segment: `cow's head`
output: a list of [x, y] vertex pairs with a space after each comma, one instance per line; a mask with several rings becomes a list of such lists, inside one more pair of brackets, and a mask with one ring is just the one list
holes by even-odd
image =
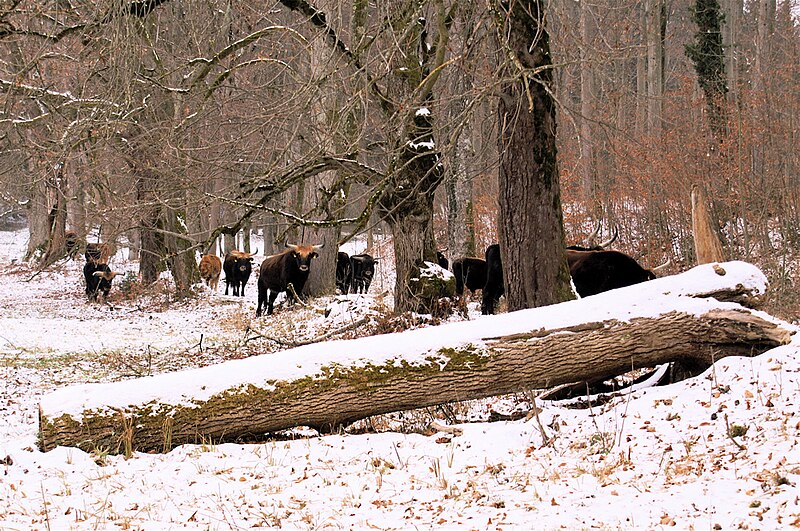
[[318, 256], [318, 250], [323, 248], [324, 244], [314, 245], [295, 245], [287, 243], [286, 245], [291, 251], [291, 255], [295, 261], [299, 270], [304, 272], [309, 270], [310, 264], [312, 259]]
[[233, 258], [235, 263], [235, 269], [244, 272], [251, 271], [252, 269], [253, 256], [258, 252], [254, 253], [250, 253], [242, 252], [237, 250], [233, 250], [230, 254]]

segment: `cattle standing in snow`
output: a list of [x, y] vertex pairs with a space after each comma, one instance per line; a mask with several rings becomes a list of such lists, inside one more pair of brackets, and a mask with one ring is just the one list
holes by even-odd
[[350, 260], [350, 258], [347, 253], [340, 251], [337, 253], [336, 274], [336, 286], [342, 294], [347, 294], [349, 290], [352, 278], [352, 266]]
[[86, 243], [85, 258], [88, 264], [90, 262], [94, 264], [107, 264], [111, 254], [111, 246], [107, 243]]
[[111, 254], [111, 247], [106, 243], [87, 243], [85, 251], [86, 264], [84, 266], [83, 271], [87, 296], [90, 301], [97, 301], [99, 292], [103, 294], [103, 299], [106, 300], [110, 291], [112, 282], [114, 278], [118, 273], [112, 272], [107, 264]]
[[318, 256], [317, 250], [322, 248], [324, 244], [316, 245], [299, 245], [285, 244], [290, 248], [279, 254], [267, 257], [261, 264], [258, 282], [258, 303], [256, 316], [261, 317], [262, 309], [266, 305], [268, 315], [272, 315], [274, 302], [280, 292], [286, 292], [288, 300], [293, 303], [295, 294], [299, 297], [306, 283], [309, 273], [312, 259]]
[[494, 314], [496, 306], [500, 298], [504, 293], [503, 271], [499, 244], [493, 244], [488, 246], [485, 253], [486, 271], [486, 282], [483, 288], [481, 310], [484, 315]]
[[456, 282], [456, 296], [462, 296], [465, 287], [473, 292], [484, 287], [486, 283], [486, 260], [479, 258], [465, 257], [454, 260], [452, 269]]
[[617, 251], [584, 251], [566, 250], [570, 271], [576, 290], [581, 297], [586, 297], [614, 289], [632, 285], [656, 278], [654, 271], [645, 269], [636, 262], [632, 257]]
[[83, 272], [86, 285], [86, 292], [87, 296], [90, 301], [97, 301], [99, 292], [103, 294], [103, 300], [107, 300], [111, 287], [112, 281], [119, 273], [111, 271], [108, 265], [103, 263], [99, 264], [88, 260], [83, 269]]
[[246, 286], [252, 271], [253, 253], [247, 253], [236, 250], [234, 250], [226, 254], [223, 265], [223, 269], [226, 275], [225, 281], [226, 283], [225, 295], [228, 295], [229, 288], [232, 288], [232, 292], [234, 296], [244, 296]]
[[375, 268], [375, 264], [378, 260], [366, 253], [350, 256], [352, 271], [352, 287], [354, 293], [367, 293], [374, 276]]
[[[644, 269], [632, 257], [617, 251], [607, 251], [602, 248], [616, 240], [616, 232], [611, 239], [595, 246], [595, 250], [574, 246], [568, 247], [566, 252], [568, 264], [575, 288], [579, 296], [586, 297], [614, 289], [628, 286], [656, 278], [656, 272], [665, 266], [660, 266], [651, 270]], [[499, 245], [494, 243], [488, 247], [486, 253], [486, 282], [483, 293], [482, 314], [493, 314], [497, 302], [504, 291], [502, 267]], [[575, 250], [576, 247], [588, 250]]]
[[222, 264], [221, 259], [215, 255], [208, 254], [201, 257], [199, 268], [201, 278], [208, 285], [212, 292], [216, 292], [217, 290]]
[[437, 262], [439, 266], [446, 270], [449, 269], [449, 262], [445, 255], [444, 255], [442, 251], [437, 251]]

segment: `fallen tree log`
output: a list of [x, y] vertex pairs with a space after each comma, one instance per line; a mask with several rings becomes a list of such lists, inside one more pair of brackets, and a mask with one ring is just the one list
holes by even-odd
[[[302, 425], [328, 430], [372, 415], [551, 386], [620, 373], [676, 360], [693, 360], [709, 364], [727, 355], [754, 355], [790, 341], [789, 327], [735, 304], [674, 294], [686, 288], [677, 274], [671, 284], [658, 280], [605, 294], [551, 306], [395, 334], [309, 345], [274, 354], [229, 362], [216, 366], [108, 384], [91, 384], [60, 389], [41, 400], [39, 444], [43, 451], [61, 445], [115, 453], [137, 451], [167, 451], [181, 443], [228, 442], [258, 437], [266, 433]], [[752, 266], [738, 264], [725, 277], [732, 288], [740, 292], [744, 285], [763, 292]], [[724, 292], [710, 269], [701, 285]]]

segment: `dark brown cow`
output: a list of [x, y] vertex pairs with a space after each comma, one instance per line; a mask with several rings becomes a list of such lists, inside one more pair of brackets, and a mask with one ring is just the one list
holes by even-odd
[[221, 271], [222, 263], [221, 259], [215, 255], [209, 254], [202, 256], [199, 265], [199, 269], [202, 280], [206, 282], [213, 293], [217, 291], [219, 279]]
[[481, 310], [484, 315], [494, 314], [497, 305], [500, 298], [504, 293], [504, 284], [502, 264], [499, 244], [493, 244], [488, 246], [485, 253], [486, 271], [486, 281], [483, 288]]
[[366, 253], [365, 253], [350, 256], [351, 268], [351, 284], [353, 293], [367, 293], [375, 274], [375, 265], [379, 260]]
[[[575, 250], [573, 245], [566, 250], [569, 269], [577, 292], [582, 298], [618, 288], [628, 286], [656, 278], [656, 273], [666, 265], [659, 266], [651, 270], [645, 269], [629, 256], [621, 252], [608, 250]], [[482, 314], [493, 314], [498, 299], [504, 292], [502, 266], [499, 245], [493, 244], [486, 249], [486, 280], [483, 293]], [[600, 247], [610, 244], [616, 237], [616, 233], [612, 239], [595, 247]]]
[[107, 301], [113, 280], [119, 273], [117, 272], [112, 272], [107, 264], [95, 264], [88, 261], [84, 267], [83, 271], [86, 284], [86, 293], [89, 301], [98, 301], [98, 295], [102, 293], [103, 299]]
[[456, 282], [456, 295], [459, 296], [463, 295], [465, 287], [472, 292], [484, 288], [487, 278], [487, 269], [486, 260], [479, 258], [465, 257], [454, 260], [452, 264], [452, 269]]
[[611, 290], [632, 285], [657, 278], [655, 273], [640, 266], [632, 257], [617, 251], [586, 251], [566, 250], [570, 271], [576, 290], [581, 297], [585, 297]]
[[232, 288], [232, 292], [234, 296], [244, 296], [246, 286], [252, 271], [253, 253], [247, 253], [236, 250], [234, 250], [226, 254], [223, 266], [226, 277], [225, 279], [226, 283], [225, 295], [228, 295], [229, 288]]
[[279, 254], [267, 257], [261, 264], [258, 282], [258, 303], [256, 316], [261, 317], [262, 309], [265, 305], [269, 316], [273, 313], [274, 302], [279, 293], [286, 292], [288, 301], [293, 304], [295, 294], [299, 297], [304, 287], [308, 277], [312, 259], [318, 256], [317, 252], [324, 245], [298, 245], [286, 244], [288, 249]]

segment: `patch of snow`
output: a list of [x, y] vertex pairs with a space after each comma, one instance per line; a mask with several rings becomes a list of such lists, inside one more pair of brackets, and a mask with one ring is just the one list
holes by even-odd
[[[753, 358], [727, 357], [700, 376], [669, 386], [637, 390], [590, 409], [576, 410], [536, 401], [542, 412], [530, 420], [460, 424], [461, 435], [400, 433], [342, 434], [243, 445], [207, 443], [181, 446], [164, 455], [135, 453], [130, 459], [60, 447], [44, 454], [36, 448], [39, 402], [66, 410], [84, 403], [112, 401], [100, 382], [125, 378], [134, 367], [120, 369], [107, 366], [113, 355], [128, 354], [127, 362], [147, 362], [146, 352], [158, 349], [209, 387], [260, 373], [262, 378], [287, 376], [348, 355], [349, 340], [331, 341], [207, 369], [193, 368], [212, 361], [215, 342], [232, 341], [241, 351], [256, 342], [242, 340], [249, 327], [268, 337], [302, 332], [312, 338], [332, 326], [354, 322], [378, 299], [372, 295], [351, 295], [325, 299], [322, 309], [279, 307], [271, 318], [255, 319], [255, 287], [239, 298], [204, 292], [195, 301], [158, 308], [113, 298], [119, 287], [115, 281], [111, 306], [88, 303], [82, 289], [81, 262], [66, 262], [31, 279], [35, 271], [21, 261], [27, 233], [0, 233], [0, 529], [250, 529], [255, 527], [293, 529], [588, 529], [781, 529], [800, 522], [796, 486], [800, 478], [800, 333], [790, 343]], [[711, 292], [720, 279], [706, 265], [682, 274], [547, 309], [492, 316], [470, 315], [470, 320], [358, 341], [362, 357], [436, 349], [440, 345], [505, 334], [523, 327], [547, 327], [601, 319], [659, 314], [666, 299], [689, 312], [702, 313], [705, 301], [682, 296], [700, 287]], [[198, 390], [170, 389], [170, 372], [127, 382], [167, 401]], [[750, 289], [767, 290], [762, 273], [746, 263], [729, 262], [722, 266]], [[514, 400], [504, 397], [477, 402], [466, 416], [480, 419], [488, 409], [514, 411]], [[117, 255], [114, 269], [136, 269]], [[387, 279], [390, 251], [381, 251]], [[233, 366], [244, 367], [243, 375], [233, 374]]]

